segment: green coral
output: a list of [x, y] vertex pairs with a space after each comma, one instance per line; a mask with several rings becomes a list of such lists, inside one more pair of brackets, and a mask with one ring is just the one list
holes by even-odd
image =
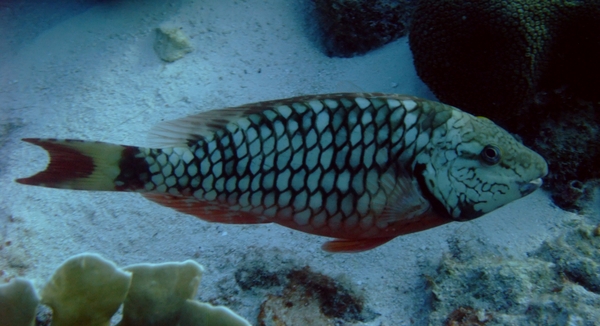
[[181, 263], [149, 264], [139, 264], [126, 267], [125, 270], [134, 275], [131, 286], [123, 307], [123, 318], [119, 326], [146, 325], [154, 324], [161, 325], [174, 325], [179, 322], [181, 311], [186, 301], [194, 297], [199, 285], [203, 268], [192, 260]]
[[56, 326], [65, 325], [88, 325], [109, 326], [111, 318], [116, 312], [125, 298], [131, 283], [132, 275], [119, 269], [114, 263], [104, 260], [100, 256], [87, 254], [72, 257], [59, 267], [41, 293], [42, 303], [47, 305], [53, 309], [52, 325]]
[[572, 87], [575, 93], [587, 96], [597, 95], [600, 78], [600, 64], [597, 59], [600, 55], [600, 22], [597, 18], [600, 13], [600, 2], [590, 0], [574, 1], [552, 0], [487, 0], [479, 1], [421, 0], [413, 16], [409, 39], [417, 72], [440, 100], [476, 114], [485, 115], [496, 121], [509, 121], [522, 113], [522, 108], [535, 101], [546, 91], [562, 87]]
[[[134, 265], [121, 269], [113, 263], [93, 254], [82, 254], [70, 258], [58, 268], [42, 292], [41, 301], [52, 309], [52, 326], [89, 325], [110, 325], [111, 319], [123, 303], [123, 315], [119, 326], [158, 325], [203, 326], [207, 325], [228, 326], [250, 326], [248, 322], [225, 307], [214, 307], [194, 300], [203, 270], [202, 266], [193, 261], [187, 261], [182, 263], [148, 264]], [[30, 282], [22, 279], [16, 279], [5, 285], [0, 285], [0, 325], [33, 325], [36, 308], [40, 302]]]
[[16, 278], [11, 280], [8, 284], [0, 285], [0, 324], [4, 326], [17, 326], [34, 325], [36, 308], [39, 303], [39, 299], [31, 283], [24, 279]]

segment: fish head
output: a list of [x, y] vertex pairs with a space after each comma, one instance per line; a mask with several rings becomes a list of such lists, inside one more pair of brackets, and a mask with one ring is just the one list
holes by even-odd
[[463, 117], [455, 121], [462, 121], [462, 123], [448, 126], [450, 131], [438, 140], [437, 146], [433, 146], [429, 162], [421, 166], [422, 182], [438, 203], [444, 208], [453, 220], [460, 221], [470, 220], [481, 216], [513, 201], [528, 195], [537, 189], [542, 185], [542, 179], [548, 172], [548, 166], [543, 157], [525, 146], [511, 135], [488, 119], [460, 112]]

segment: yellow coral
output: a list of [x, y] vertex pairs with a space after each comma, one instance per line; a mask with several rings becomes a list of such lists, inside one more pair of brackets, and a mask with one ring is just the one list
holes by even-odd
[[[41, 302], [53, 309], [52, 326], [89, 325], [109, 325], [111, 319], [119, 307], [123, 304], [123, 316], [120, 325], [137, 326], [147, 325], [214, 326], [250, 326], [247, 321], [225, 307], [216, 307], [193, 300], [197, 290], [203, 270], [202, 266], [191, 260], [182, 263], [146, 264], [131, 265], [123, 270], [96, 254], [82, 254], [70, 258], [58, 268], [42, 292]], [[6, 285], [0, 285], [0, 326], [33, 325], [35, 313], [39, 300], [30, 282], [25, 280], [18, 279]]]

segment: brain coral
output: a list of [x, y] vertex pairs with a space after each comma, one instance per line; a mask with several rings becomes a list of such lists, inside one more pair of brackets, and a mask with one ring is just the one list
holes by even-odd
[[485, 115], [501, 123], [512, 119], [526, 107], [542, 98], [544, 93], [558, 89], [571, 88], [577, 96], [598, 96], [600, 85], [600, 18], [600, 1], [594, 0], [567, 1], [563, 0], [491, 0], [469, 1], [443, 0], [421, 0], [413, 16], [409, 38], [417, 72], [422, 79], [442, 101], [474, 113]]
[[555, 203], [565, 208], [578, 210], [582, 205], [576, 197], [591, 190], [594, 184], [592, 180], [600, 178], [600, 171], [597, 167], [600, 156], [600, 144], [598, 137], [600, 130], [600, 18], [600, 0], [488, 0], [470, 1], [448, 0], [419, 0], [412, 18], [409, 40], [418, 74], [440, 100], [475, 114], [487, 116], [512, 132], [519, 133], [523, 141], [547, 159], [551, 171], [543, 183], [554, 191]]

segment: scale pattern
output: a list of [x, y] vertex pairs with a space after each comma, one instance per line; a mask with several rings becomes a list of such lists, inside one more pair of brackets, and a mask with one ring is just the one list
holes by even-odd
[[293, 221], [295, 225], [344, 231], [355, 230], [363, 233], [375, 226], [381, 230], [388, 225], [376, 219], [385, 205], [373, 205], [374, 202], [384, 202], [390, 198], [390, 189], [382, 186], [379, 182], [383, 174], [390, 173], [395, 177], [397, 163], [410, 170], [416, 155], [426, 151], [434, 130], [446, 122], [452, 114], [443, 104], [425, 102], [409, 97], [318, 97], [294, 98], [292, 102], [273, 102], [271, 106], [227, 123], [217, 129], [212, 136], [196, 141], [187, 148], [142, 149], [140, 155], [148, 162], [150, 175], [144, 187], [147, 191], [191, 196], [200, 201], [226, 203], [231, 210], [249, 212], [262, 216], [269, 222], [279, 219]]

